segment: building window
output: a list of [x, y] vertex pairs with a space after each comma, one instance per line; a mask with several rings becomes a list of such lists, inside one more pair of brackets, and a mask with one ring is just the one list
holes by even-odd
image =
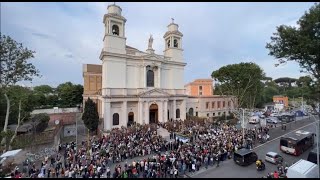
[[213, 115], [214, 118], [216, 116], [214, 112]]
[[174, 47], [176, 47], [177, 49], [178, 45], [178, 40], [176, 39], [174, 39]]
[[206, 109], [209, 109], [209, 102], [206, 102]]
[[218, 112], [218, 116], [222, 115], [221, 114], [221, 112]]
[[225, 101], [223, 101], [223, 108], [225, 108]]
[[147, 87], [154, 87], [154, 72], [152, 70], [148, 70], [147, 73]]
[[176, 109], [176, 118], [180, 118], [180, 109]]
[[202, 86], [199, 86], [199, 90], [201, 91], [202, 90]]
[[212, 102], [212, 109], [216, 108], [215, 107], [215, 102]]
[[189, 111], [189, 115], [192, 116], [193, 116], [193, 108], [190, 108]]
[[230, 109], [231, 105], [231, 101], [228, 101], [228, 106]]
[[202, 91], [200, 91], [199, 93], [200, 97], [202, 95]]
[[119, 114], [118, 113], [114, 113], [113, 116], [113, 123], [114, 127], [115, 125], [119, 125]]
[[115, 35], [119, 36], [119, 27], [117, 25], [113, 25], [112, 27], [112, 31], [113, 35]]
[[207, 117], [209, 117], [209, 113], [207, 113]]
[[196, 116], [198, 117], [198, 112], [196, 112]]
[[217, 103], [217, 107], [219, 110], [220, 106], [220, 101], [218, 101]]

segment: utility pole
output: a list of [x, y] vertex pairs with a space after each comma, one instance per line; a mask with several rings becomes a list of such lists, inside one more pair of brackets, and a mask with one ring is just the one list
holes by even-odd
[[77, 148], [78, 144], [78, 123], [77, 125], [78, 120], [78, 116], [76, 116], [76, 144], [75, 142], [76, 148], [76, 154], [78, 150], [78, 146]]
[[[319, 134], [320, 123], [319, 120], [316, 120], [316, 118], [314, 119], [318, 122], [316, 122], [317, 127], [316, 128], [316, 133], [317, 139], [316, 137], [317, 145], [317, 163], [319, 167], [320, 163], [318, 162], [320, 162], [319, 153], [320, 153], [319, 148], [319, 143], [320, 139]], [[318, 167], [318, 178], [320, 178], [320, 168]]]
[[245, 145], [245, 141], [244, 137], [245, 133], [244, 130], [245, 126], [244, 121], [244, 109], [242, 109], [242, 118], [243, 128], [242, 132], [243, 140], [243, 147]]

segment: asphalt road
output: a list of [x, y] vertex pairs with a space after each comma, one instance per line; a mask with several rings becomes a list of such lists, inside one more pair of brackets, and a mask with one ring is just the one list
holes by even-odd
[[[284, 158], [284, 162], [287, 162], [289, 166], [294, 163], [301, 159], [307, 159], [308, 154], [311, 148], [307, 151], [297, 157], [292, 155], [286, 154], [281, 152], [279, 148], [279, 138], [283, 135], [288, 133], [299, 129], [311, 132], [316, 132], [316, 127], [313, 119], [308, 117], [304, 119], [299, 119], [298, 121], [287, 124], [287, 131], [281, 130], [280, 124], [277, 128], [269, 130], [271, 139], [267, 142], [263, 144], [258, 144], [253, 150], [257, 153], [258, 157], [264, 161], [266, 153], [270, 151], [276, 152], [280, 154]], [[191, 176], [193, 178], [212, 178], [210, 177], [219, 178], [259, 178], [267, 175], [267, 173], [273, 172], [277, 170], [277, 166], [267, 162], [265, 162], [267, 168], [263, 171], [257, 171], [254, 163], [249, 166], [244, 167], [237, 165], [232, 159], [222, 162], [219, 167], [214, 167], [207, 170], [202, 169], [197, 173]]]

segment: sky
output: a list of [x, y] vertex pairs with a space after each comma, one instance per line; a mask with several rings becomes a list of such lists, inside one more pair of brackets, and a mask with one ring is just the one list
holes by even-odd
[[[263, 69], [267, 76], [274, 78], [285, 77], [297, 78], [302, 75], [297, 63], [291, 62], [279, 67], [273, 66], [278, 62], [275, 58], [268, 55], [268, 51], [265, 47], [271, 36], [276, 31], [276, 27], [282, 24], [296, 26], [296, 21], [315, 3], [309, 2], [281, 3], [277, 2], [236, 3], [232, 2], [221, 3], [215, 2], [192, 2], [188, 3], [176, 2], [117, 2], [122, 9], [122, 14], [127, 20], [125, 30], [128, 45], [143, 51], [147, 49], [150, 33], [154, 37], [153, 46], [157, 54], [163, 54], [164, 42], [163, 36], [167, 30], [167, 25], [171, 23], [171, 17], [179, 25], [179, 29], [183, 34], [182, 46], [184, 50], [184, 58], [186, 63], [184, 81], [187, 83], [199, 78], [210, 78], [212, 71], [216, 70], [225, 65], [243, 62], [255, 62]], [[104, 26], [103, 21], [103, 15], [107, 13], [107, 7], [111, 2], [80, 2], [74, 3], [56, 2], [27, 2], [5, 3], [1, 2], [1, 33], [8, 35], [28, 48], [35, 51], [35, 58], [31, 61], [39, 70], [42, 76], [33, 80], [32, 84], [26, 83], [24, 84], [34, 86], [45, 84], [53, 86], [69, 81], [78, 84], [83, 84], [82, 64], [101, 64], [99, 57], [103, 44]]]

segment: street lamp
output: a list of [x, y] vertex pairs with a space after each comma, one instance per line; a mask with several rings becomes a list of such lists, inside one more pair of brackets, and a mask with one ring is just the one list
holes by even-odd
[[243, 146], [245, 146], [244, 136], [245, 134], [244, 130], [245, 126], [244, 113], [245, 115], [245, 109], [241, 108], [238, 110], [242, 110], [242, 132], [243, 142]]

